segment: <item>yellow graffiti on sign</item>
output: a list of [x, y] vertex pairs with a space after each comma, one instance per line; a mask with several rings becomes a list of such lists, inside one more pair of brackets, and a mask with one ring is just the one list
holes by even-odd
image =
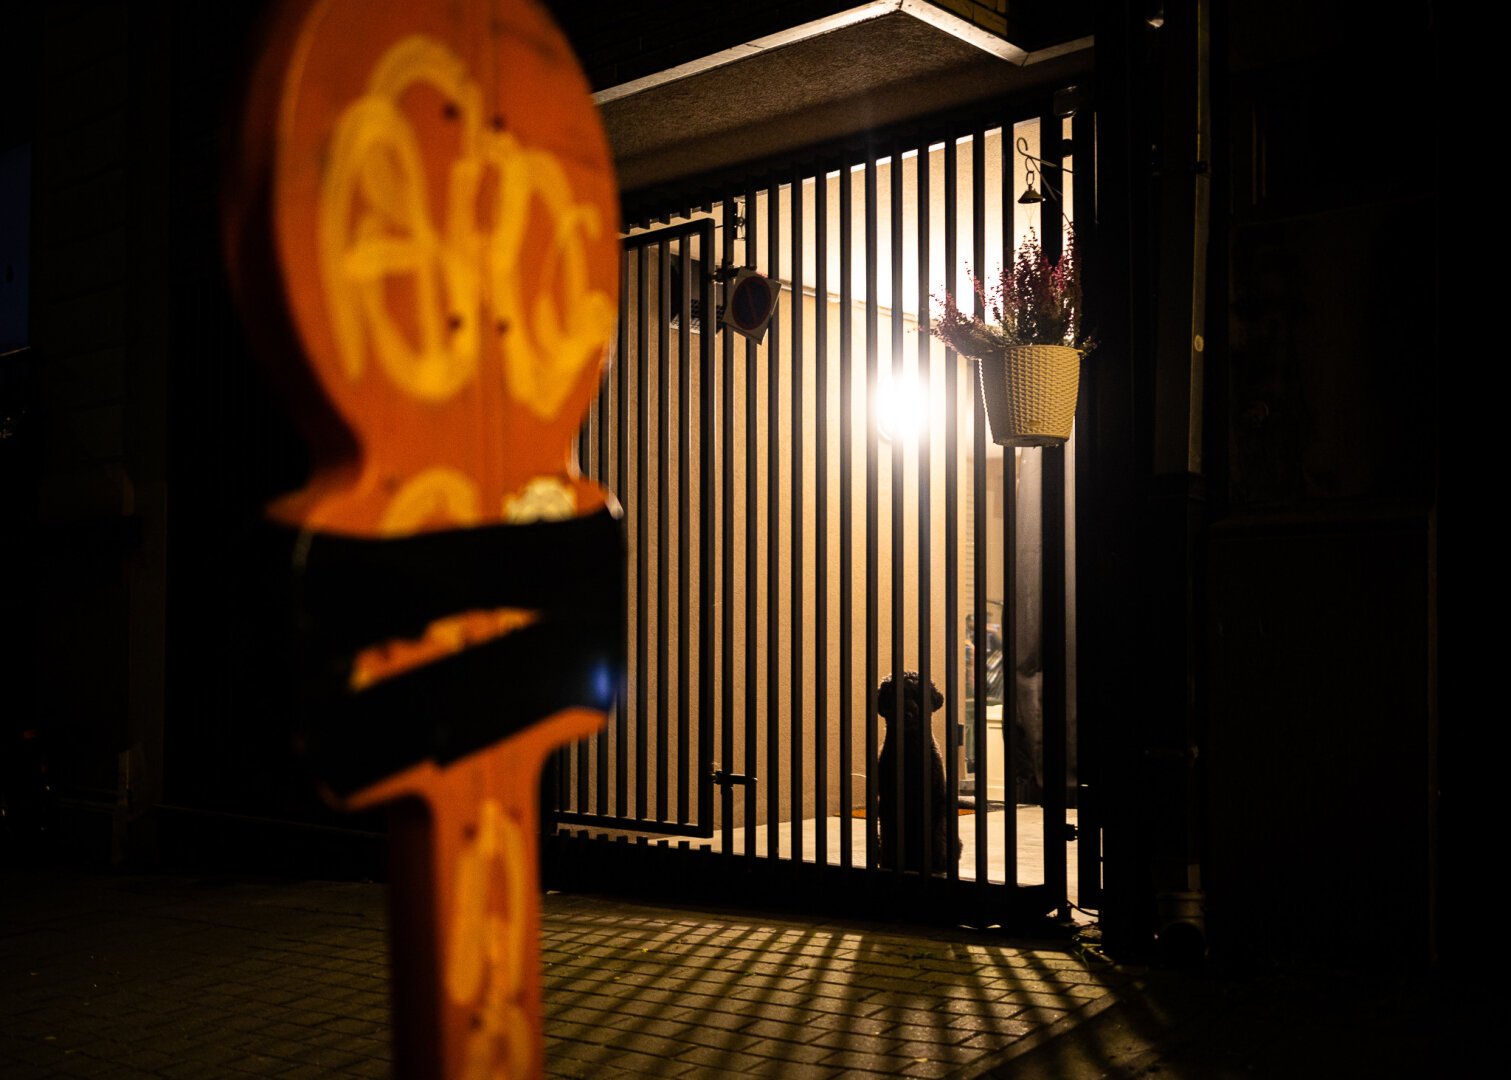
[[[393, 384], [413, 399], [447, 401], [476, 375], [486, 333], [501, 335], [503, 372], [510, 395], [546, 420], [556, 415], [584, 366], [598, 359], [612, 332], [615, 315], [609, 295], [590, 286], [585, 241], [597, 238], [605, 227], [598, 207], [575, 200], [565, 171], [553, 154], [524, 146], [499, 118], [486, 118], [482, 91], [449, 47], [423, 35], [412, 35], [392, 46], [373, 68], [366, 93], [343, 110], [331, 138], [319, 195], [318, 244], [320, 270], [342, 369], [353, 382], [362, 377], [369, 352]], [[433, 222], [420, 142], [401, 105], [401, 97], [419, 86], [439, 92], [460, 136], [459, 152], [447, 171], [443, 225]], [[408, 334], [392, 313], [396, 295], [413, 304], [414, 326]], [[491, 206], [491, 221], [482, 221], [484, 204]], [[522, 272], [527, 259], [535, 274]], [[527, 279], [538, 284], [528, 295]]]
[[523, 1001], [525, 948], [524, 917], [532, 877], [524, 834], [518, 821], [490, 797], [481, 803], [476, 831], [457, 856], [453, 915], [446, 952], [445, 990], [452, 1003], [473, 1009], [473, 1025], [466, 1039], [461, 1077], [489, 1080], [524, 1077], [530, 1067], [532, 1040], [530, 1024]]
[[432, 467], [409, 479], [392, 498], [383, 512], [379, 525], [381, 535], [398, 536], [414, 533], [429, 522], [438, 521], [448, 525], [467, 526], [479, 521], [479, 497], [476, 482], [458, 470], [442, 467]]

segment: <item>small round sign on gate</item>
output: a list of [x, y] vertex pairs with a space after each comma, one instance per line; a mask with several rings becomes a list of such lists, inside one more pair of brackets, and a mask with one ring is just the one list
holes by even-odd
[[721, 321], [725, 326], [758, 343], [763, 339], [768, 325], [776, 309], [782, 285], [748, 267], [739, 271], [726, 287], [726, 300]]

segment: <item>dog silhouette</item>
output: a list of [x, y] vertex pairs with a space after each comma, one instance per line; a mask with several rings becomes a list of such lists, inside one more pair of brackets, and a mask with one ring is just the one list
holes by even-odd
[[[931, 716], [945, 701], [935, 684], [929, 683], [928, 707], [925, 711], [919, 672], [906, 670], [903, 675], [903, 719], [899, 725], [893, 715], [896, 705], [892, 674], [885, 677], [878, 687], [877, 713], [888, 723], [877, 765], [878, 812], [880, 867], [890, 869], [898, 867], [899, 816], [896, 759], [902, 754], [903, 772], [901, 838], [903, 869], [940, 873], [958, 862], [962, 850], [958, 837], [951, 848], [948, 822], [957, 809], [946, 788], [946, 774], [942, 755], [933, 734]], [[926, 783], [929, 796], [928, 820], [924, 819], [923, 795]], [[925, 845], [929, 864], [925, 870]]]

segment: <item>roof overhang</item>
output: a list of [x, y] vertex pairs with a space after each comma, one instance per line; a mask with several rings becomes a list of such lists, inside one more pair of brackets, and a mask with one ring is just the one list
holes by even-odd
[[1087, 37], [1032, 51], [922, 0], [876, 0], [595, 93], [615, 155], [622, 190], [632, 191], [833, 140], [865, 129], [884, 127], [952, 108], [1072, 82], [1089, 68], [1092, 40]]

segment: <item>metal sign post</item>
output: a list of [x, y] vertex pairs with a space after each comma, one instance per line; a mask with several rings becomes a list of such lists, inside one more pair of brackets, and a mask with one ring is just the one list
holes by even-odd
[[301, 420], [317, 460], [309, 485], [269, 508], [287, 535], [298, 739], [332, 802], [347, 809], [391, 806], [393, 980], [396, 1074], [406, 1077], [528, 1077], [542, 1074], [537, 857], [539, 767], [554, 747], [597, 730], [622, 676], [624, 556], [616, 503], [572, 464], [572, 440], [599, 383], [617, 308], [617, 196], [607, 144], [574, 56], [542, 10], [530, 0], [285, 0], [276, 6], [249, 90], [244, 124], [226, 181], [226, 251], [249, 329]]

